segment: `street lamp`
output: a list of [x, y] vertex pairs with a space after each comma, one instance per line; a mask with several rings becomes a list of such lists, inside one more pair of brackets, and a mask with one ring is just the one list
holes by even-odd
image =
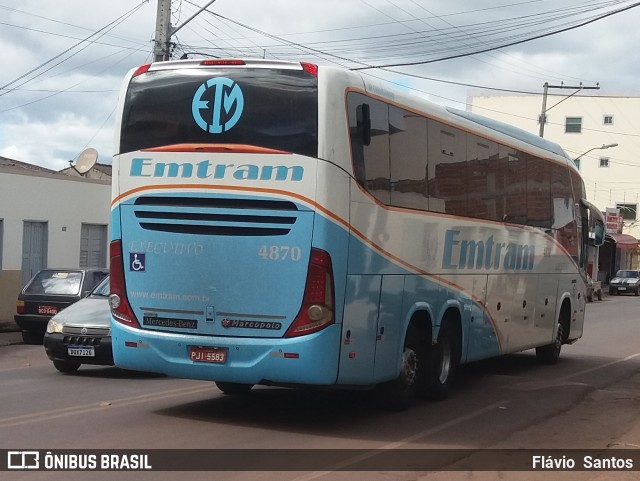
[[578, 164], [577, 161], [582, 157], [588, 153], [594, 150], [604, 150], [610, 148], [617, 147], [619, 143], [613, 143], [609, 144], [604, 144], [600, 147], [595, 147], [590, 149], [579, 155], [579, 156], [574, 159], [574, 163]]

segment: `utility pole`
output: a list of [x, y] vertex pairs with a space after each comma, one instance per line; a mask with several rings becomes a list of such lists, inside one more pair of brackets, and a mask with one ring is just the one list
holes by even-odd
[[[594, 87], [585, 87], [581, 84], [578, 86], [566, 86], [562, 84], [558, 86], [556, 85], [550, 85], [545, 81], [543, 95], [542, 111], [540, 117], [540, 125], [539, 136], [542, 137], [544, 136], [544, 129], [547, 119], [546, 113], [553, 108], [566, 100], [571, 97], [575, 95], [582, 90], [592, 90], [600, 89], [599, 84]], [[576, 91], [570, 95], [564, 98], [559, 102], [547, 109], [547, 97], [549, 88], [562, 89], [576, 89]]]
[[154, 61], [157, 62], [169, 60], [170, 56], [171, 18], [171, 0], [158, 0], [157, 9], [156, 26], [154, 52]]
[[178, 27], [172, 29], [171, 22], [171, 0], [158, 0], [155, 37], [154, 54], [154, 61], [157, 62], [170, 60], [171, 38], [176, 32], [182, 28], [194, 18], [217, 0], [211, 0], [203, 7]]

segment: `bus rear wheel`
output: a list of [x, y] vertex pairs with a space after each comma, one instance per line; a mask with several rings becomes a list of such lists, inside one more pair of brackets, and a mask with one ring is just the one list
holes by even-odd
[[417, 394], [423, 398], [436, 401], [445, 399], [451, 390], [458, 364], [459, 338], [453, 326], [450, 322], [446, 322], [441, 326], [438, 338], [437, 343], [429, 348], [426, 362], [421, 373], [417, 387]]
[[252, 389], [253, 385], [251, 384], [247, 384], [227, 382], [215, 382], [216, 386], [225, 394], [230, 395], [235, 395], [246, 394]]
[[378, 404], [383, 408], [392, 411], [402, 411], [407, 409], [412, 403], [416, 395], [416, 388], [421, 364], [425, 361], [424, 354], [425, 350], [423, 344], [421, 344], [418, 330], [411, 325], [407, 331], [401, 367], [399, 376], [395, 379], [377, 386], [376, 393]]

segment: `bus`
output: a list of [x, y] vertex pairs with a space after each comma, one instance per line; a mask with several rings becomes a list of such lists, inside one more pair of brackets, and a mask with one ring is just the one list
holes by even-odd
[[440, 400], [449, 394], [458, 365], [533, 348], [541, 363], [555, 363], [563, 346], [583, 336], [588, 242], [603, 243], [603, 215], [587, 201], [580, 173], [559, 145], [473, 113], [440, 106], [354, 71], [311, 64], [261, 60], [209, 60], [155, 62], [128, 73], [120, 94], [115, 145], [110, 254], [112, 342], [115, 363], [119, 367], [214, 382], [226, 394], [246, 393], [255, 385], [373, 389], [386, 407], [404, 410], [415, 397]]

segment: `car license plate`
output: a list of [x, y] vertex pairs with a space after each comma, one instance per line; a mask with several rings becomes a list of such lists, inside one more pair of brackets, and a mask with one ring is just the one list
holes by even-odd
[[68, 355], [76, 357], [95, 357], [95, 351], [93, 347], [89, 347], [83, 346], [82, 347], [70, 346], [68, 349]]
[[618, 290], [622, 291], [626, 290], [626, 287], [618, 287]]
[[214, 363], [225, 363], [227, 358], [227, 348], [194, 346], [189, 346], [189, 359], [195, 362]]
[[39, 305], [38, 308], [38, 314], [51, 315], [56, 315], [58, 311], [57, 307], [53, 306]]

